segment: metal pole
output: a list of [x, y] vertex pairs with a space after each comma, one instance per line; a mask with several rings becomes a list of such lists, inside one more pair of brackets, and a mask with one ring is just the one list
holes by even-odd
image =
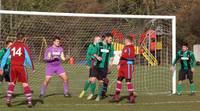
[[150, 46], [151, 42], [150, 33], [148, 35], [148, 59], [149, 57], [148, 65], [152, 65], [150, 63], [150, 52], [151, 54], [150, 50], [151, 44]]
[[[173, 17], [172, 22], [172, 62], [175, 58], [176, 54], [176, 17]], [[172, 94], [175, 94], [176, 92], [176, 71], [173, 72], [172, 81]]]
[[[0, 14], [0, 34], [1, 34], [1, 12]], [[1, 2], [1, 0], [0, 1], [0, 11], [2, 9]], [[3, 39], [2, 36], [3, 35], [0, 35], [1, 40]]]

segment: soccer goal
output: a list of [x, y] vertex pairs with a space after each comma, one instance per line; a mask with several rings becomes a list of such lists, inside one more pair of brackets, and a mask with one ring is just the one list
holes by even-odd
[[[14, 35], [19, 31], [31, 37], [27, 41], [27, 43], [31, 49], [32, 54], [36, 65], [36, 74], [30, 76], [30, 83], [34, 90], [38, 91], [44, 77], [45, 63], [41, 60], [41, 56], [47, 46], [51, 45], [53, 36], [60, 36], [62, 39], [62, 47], [64, 47], [65, 53], [67, 55], [74, 58], [76, 64], [63, 63], [64, 66], [70, 78], [70, 88], [73, 93], [78, 94], [81, 90], [82, 84], [88, 77], [88, 71], [85, 67], [85, 57], [87, 48], [96, 35], [101, 35], [106, 32], [112, 33], [114, 37], [113, 43], [116, 55], [120, 54], [120, 51], [124, 45], [123, 41], [125, 36], [129, 35], [133, 35], [136, 54], [136, 58], [134, 66], [134, 81], [136, 92], [149, 94], [166, 93], [176, 93], [176, 74], [169, 71], [173, 58], [175, 58], [176, 48], [176, 16], [162, 16], [140, 15], [126, 15], [104, 14], [91, 14], [69, 13], [36, 12], [26, 11], [20, 11], [0, 10], [1, 18], [1, 39], [6, 40], [7, 36]], [[115, 84], [116, 80], [117, 68], [114, 66], [112, 73], [108, 76], [110, 80], [109, 91], [111, 94], [115, 89]], [[57, 87], [62, 85], [62, 83], [55, 79], [49, 89], [50, 92], [62, 90], [62, 87]]]

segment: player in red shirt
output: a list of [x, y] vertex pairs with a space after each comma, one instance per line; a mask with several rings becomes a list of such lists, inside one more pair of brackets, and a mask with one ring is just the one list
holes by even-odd
[[132, 44], [132, 37], [129, 36], [125, 38], [125, 45], [122, 51], [121, 57], [120, 60], [118, 67], [118, 74], [116, 90], [115, 94], [113, 98], [110, 102], [119, 102], [120, 100], [120, 96], [119, 96], [122, 89], [122, 82], [124, 78], [126, 81], [127, 88], [129, 93], [129, 95], [128, 99], [130, 103], [135, 103], [134, 88], [133, 84], [131, 82], [133, 75], [133, 71], [134, 71], [133, 67], [133, 63], [135, 58], [135, 53], [134, 46]]
[[28, 84], [27, 79], [27, 75], [25, 67], [27, 62], [31, 69], [32, 67], [32, 71], [34, 71], [34, 67], [31, 56], [30, 57], [30, 52], [28, 48], [23, 42], [23, 41], [25, 37], [23, 33], [18, 33], [16, 38], [18, 39], [12, 44], [3, 57], [0, 70], [1, 70], [0, 72], [2, 72], [2, 70], [5, 65], [8, 58], [11, 57], [10, 72], [10, 78], [11, 82], [8, 87], [7, 95], [6, 100], [6, 104], [9, 106], [11, 106], [11, 100], [14, 89], [15, 86], [17, 81], [21, 83], [22, 83], [24, 89], [24, 93], [27, 98], [28, 106], [28, 107], [32, 107], [32, 95], [31, 90]]

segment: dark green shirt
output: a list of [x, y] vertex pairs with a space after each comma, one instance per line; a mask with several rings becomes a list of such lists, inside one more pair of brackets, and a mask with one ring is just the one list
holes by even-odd
[[[6, 48], [2, 48], [0, 51], [0, 63], [2, 59], [7, 50]], [[7, 61], [6, 66], [10, 66], [10, 57]]]
[[96, 44], [96, 48], [95, 51], [96, 49], [96, 54], [101, 57], [102, 57], [102, 60], [97, 62], [97, 67], [103, 68], [107, 68], [110, 61], [110, 58], [113, 57], [114, 57], [114, 46], [111, 44], [107, 44], [103, 42], [98, 42], [100, 43]]
[[179, 50], [176, 55], [176, 57], [174, 61], [173, 60], [173, 65], [174, 67], [176, 63], [180, 58], [181, 68], [182, 69], [188, 69], [193, 68], [196, 64], [196, 62], [193, 52], [188, 50], [184, 52], [180, 50]]
[[90, 44], [87, 50], [86, 58], [87, 64], [90, 68], [92, 66], [92, 62], [94, 62], [94, 65], [96, 65], [96, 61], [94, 55], [96, 51], [95, 50], [95, 44]]

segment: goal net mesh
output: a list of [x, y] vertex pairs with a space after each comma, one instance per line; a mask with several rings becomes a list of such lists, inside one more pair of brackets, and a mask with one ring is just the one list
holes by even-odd
[[[88, 71], [85, 66], [86, 61], [85, 59], [87, 48], [93, 39], [97, 35], [101, 35], [106, 32], [111, 32], [114, 36], [113, 44], [116, 52], [122, 50], [124, 44], [123, 40], [125, 36], [130, 35], [130, 34], [135, 37], [134, 45], [136, 49], [136, 59], [134, 65], [134, 78], [133, 82], [135, 85], [135, 91], [138, 93], [152, 94], [161, 93], [171, 93], [172, 87], [172, 75], [169, 69], [172, 59], [172, 20], [162, 19], [157, 19], [113, 18], [85, 17], [56, 16], [25, 15], [8, 14], [1, 14], [1, 43], [9, 39], [14, 39], [17, 32], [21, 32], [25, 34], [27, 38], [25, 42], [27, 43], [31, 51], [31, 55], [33, 56], [33, 60], [35, 65], [35, 74], [29, 74], [29, 82], [32, 88], [36, 94], [39, 93], [39, 89], [45, 77], [45, 64], [43, 60], [43, 55], [45, 48], [52, 45], [52, 39], [55, 35], [61, 37], [61, 43], [66, 55], [74, 59], [75, 64], [63, 63], [63, 65], [69, 77], [70, 89], [71, 92], [76, 95], [79, 94], [83, 87], [84, 81], [88, 79]], [[54, 77], [50, 83], [47, 92], [48, 94], [57, 93], [63, 93], [62, 79]], [[115, 89], [117, 69], [115, 64], [112, 72], [108, 77], [110, 80], [108, 91], [110, 94], [114, 93]], [[123, 92], [126, 92], [126, 86], [124, 83], [124, 88]], [[153, 46], [157, 48], [152, 49]]]

